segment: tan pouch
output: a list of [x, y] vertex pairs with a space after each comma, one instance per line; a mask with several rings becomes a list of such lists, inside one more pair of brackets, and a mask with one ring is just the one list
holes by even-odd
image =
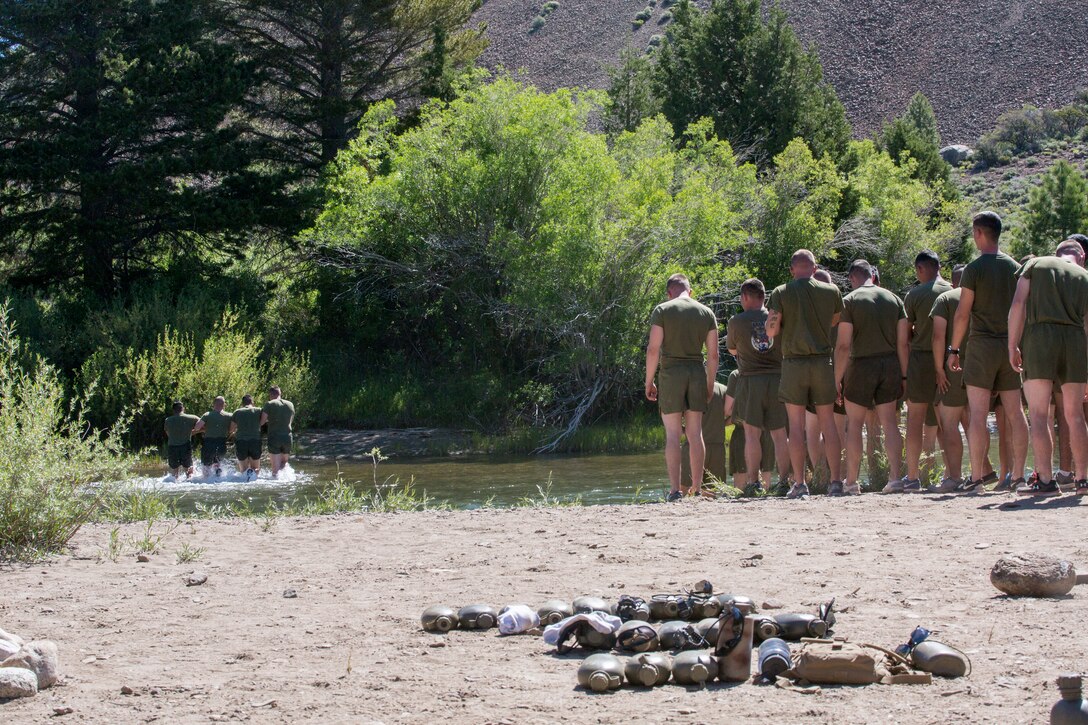
[[858, 645], [839, 641], [811, 641], [803, 643], [801, 650], [795, 654], [791, 671], [785, 675], [816, 684], [842, 684], [855, 685], [872, 684], [880, 681], [884, 673], [878, 671], [878, 662], [874, 653]]

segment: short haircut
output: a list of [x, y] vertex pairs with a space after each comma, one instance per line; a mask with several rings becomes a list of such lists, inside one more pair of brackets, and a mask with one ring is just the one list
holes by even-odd
[[184, 409], [184, 404], [180, 401], [175, 401], [172, 406], [172, 409], [175, 414], [182, 412]]
[[972, 224], [972, 228], [985, 230], [990, 237], [995, 240], [999, 239], [1002, 232], [1002, 219], [996, 212], [987, 210], [980, 212], [973, 217]]
[[954, 284], [958, 283], [962, 276], [963, 271], [967, 265], [961, 264], [956, 264], [952, 270], [952, 280]]
[[848, 271], [848, 275], [861, 277], [865, 279], [870, 279], [873, 277], [874, 269], [865, 259], [856, 259], [850, 265]]
[[278, 385], [272, 385], [269, 390], [271, 394], [277, 395], [277, 396], [281, 394], [281, 390]]
[[1069, 240], [1075, 241], [1079, 243], [1087, 259], [1088, 257], [1088, 236], [1078, 233], [1070, 235]]
[[816, 262], [814, 254], [810, 251], [806, 249], [799, 249], [791, 256], [790, 266], [792, 267], [796, 262], [805, 261], [815, 266]]
[[1074, 256], [1078, 261], [1078, 263], [1082, 263], [1086, 257], [1083, 249], [1078, 241], [1071, 239], [1067, 239], [1058, 245], [1055, 252], [1056, 256]]
[[819, 281], [829, 284], [834, 284], [832, 278], [830, 274], [827, 270], [822, 268], [818, 268], [813, 274], [813, 278]]
[[765, 287], [762, 281], [757, 278], [749, 278], [741, 285], [741, 293], [751, 296], [761, 298], [765, 297], [766, 293]]
[[915, 265], [927, 264], [931, 265], [934, 269], [940, 269], [940, 260], [938, 255], [932, 250], [927, 249], [918, 253], [915, 259]]
[[218, 396], [212, 401], [216, 403], [221, 402], [225, 403], [225, 399], [224, 396]]
[[680, 288], [690, 291], [691, 288], [689, 278], [683, 274], [679, 273], [673, 275], [668, 278], [666, 286], [667, 291], [672, 291], [679, 287]]
[[252, 405], [253, 399], [252, 395], [247, 394], [242, 396], [242, 402], [244, 406]]

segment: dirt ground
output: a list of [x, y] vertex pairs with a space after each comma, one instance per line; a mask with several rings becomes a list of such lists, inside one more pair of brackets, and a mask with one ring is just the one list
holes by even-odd
[[[1086, 670], [1088, 586], [1062, 599], [1008, 599], [989, 584], [988, 570], [1001, 554], [1040, 546], [1088, 566], [1088, 546], [1081, 542], [1088, 505], [1068, 497], [1016, 508], [1001, 508], [1008, 496], [946, 497], [868, 495], [855, 499], [739, 502], [705, 501], [631, 506], [367, 515], [281, 520], [265, 531], [261, 521], [198, 522], [177, 527], [147, 564], [126, 553], [114, 563], [105, 557], [111, 527], [89, 526], [76, 537], [73, 554], [48, 563], [0, 569], [0, 627], [28, 638], [53, 638], [61, 653], [62, 684], [31, 699], [0, 704], [1, 722], [196, 723], [244, 720], [255, 722], [663, 722], [1043, 722], [1058, 696], [1052, 680], [1059, 672]], [[537, 637], [458, 631], [444, 636], [421, 632], [418, 614], [432, 603], [538, 603], [546, 598], [672, 592], [703, 577], [725, 591], [807, 612], [834, 595], [840, 608], [836, 634], [894, 647], [920, 623], [969, 654], [975, 670], [968, 678], [919, 686], [828, 687], [813, 696], [748, 684], [628, 689], [596, 696], [574, 687], [578, 656], [559, 657]], [[179, 565], [176, 553], [185, 545], [206, 550], [198, 562]], [[188, 587], [184, 579], [195, 570], [208, 575], [205, 585]], [[122, 528], [122, 539], [142, 537], [142, 526]], [[71, 708], [73, 713], [54, 718], [54, 708]]]

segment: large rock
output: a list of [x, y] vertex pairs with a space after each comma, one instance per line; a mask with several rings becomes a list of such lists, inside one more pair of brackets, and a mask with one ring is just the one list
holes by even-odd
[[1, 662], [19, 651], [20, 646], [7, 640], [0, 639], [0, 662]]
[[940, 149], [939, 153], [946, 162], [953, 166], [957, 166], [973, 157], [973, 150], [966, 146], [957, 144], [947, 146]]
[[990, 574], [991, 583], [1001, 591], [1012, 596], [1024, 596], [1043, 597], [1060, 596], [1069, 593], [1075, 584], [1077, 576], [1073, 564], [1049, 555], [1034, 553], [1024, 553], [1002, 557], [992, 568]]
[[56, 645], [51, 641], [34, 641], [26, 644], [14, 655], [0, 662], [0, 669], [7, 668], [20, 668], [29, 670], [35, 673], [37, 680], [37, 689], [47, 689], [57, 682], [58, 674], [58, 654]]
[[17, 646], [21, 646], [25, 642], [22, 638], [17, 635], [7, 632], [0, 628], [0, 640], [6, 641], [12, 643], [13, 643]]
[[17, 698], [34, 696], [37, 692], [37, 678], [34, 672], [24, 669], [11, 667], [13, 668], [0, 668], [0, 699]]

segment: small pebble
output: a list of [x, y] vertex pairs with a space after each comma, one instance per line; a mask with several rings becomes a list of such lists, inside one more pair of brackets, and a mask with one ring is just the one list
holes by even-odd
[[195, 572], [186, 578], [186, 586], [198, 586], [204, 584], [208, 578], [207, 574], [200, 572]]
[[134, 690], [130, 687], [126, 685], [121, 687], [121, 695], [134, 695]]
[[297, 598], [297, 594], [296, 590], [292, 589], [286, 589], [283, 593], [283, 597], [290, 599]]
[[53, 712], [54, 716], [61, 716], [74, 713], [74, 709], [71, 707], [54, 707]]
[[137, 557], [137, 561], [141, 563], [147, 563], [151, 561], [150, 557], [146, 554], [139, 554]]

